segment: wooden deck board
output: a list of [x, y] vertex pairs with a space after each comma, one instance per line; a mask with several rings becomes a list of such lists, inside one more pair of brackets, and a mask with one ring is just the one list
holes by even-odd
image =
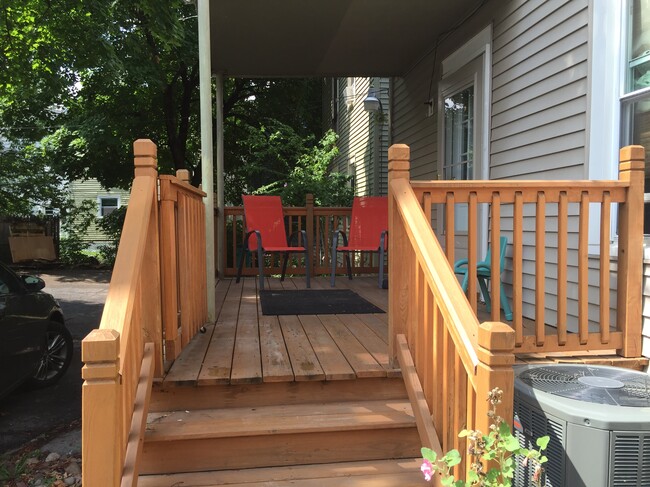
[[296, 381], [317, 380], [325, 380], [326, 376], [314, 351], [305, 333], [301, 323], [298, 317], [294, 315], [279, 316], [280, 323], [287, 347], [293, 370]]
[[337, 380], [354, 379], [356, 376], [354, 371], [347, 361], [344, 355], [326, 330], [317, 316], [313, 315], [305, 315], [300, 317], [303, 328], [313, 348], [324, 371], [327, 380]]
[[262, 382], [262, 371], [257, 306], [257, 302], [255, 280], [247, 279], [244, 282], [237, 323], [237, 330], [233, 354], [231, 375], [230, 379], [232, 384], [243, 383], [255, 383]]

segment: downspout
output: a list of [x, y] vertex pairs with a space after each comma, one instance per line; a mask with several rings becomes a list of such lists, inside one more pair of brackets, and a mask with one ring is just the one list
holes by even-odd
[[206, 195], [204, 202], [206, 208], [205, 215], [206, 245], [206, 278], [208, 313], [208, 322], [216, 322], [215, 271], [215, 252], [213, 158], [212, 123], [211, 67], [210, 36], [210, 15], [209, 0], [197, 0], [199, 49], [200, 99], [201, 145], [202, 188]]

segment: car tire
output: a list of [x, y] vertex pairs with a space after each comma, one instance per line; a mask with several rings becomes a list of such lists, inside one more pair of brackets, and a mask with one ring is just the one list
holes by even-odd
[[71, 362], [73, 353], [73, 342], [72, 337], [69, 331], [62, 323], [54, 321], [50, 321], [48, 325], [47, 334], [47, 343], [46, 350], [34, 374], [28, 381], [27, 385], [32, 388], [40, 388], [49, 386], [57, 382], [66, 372]]

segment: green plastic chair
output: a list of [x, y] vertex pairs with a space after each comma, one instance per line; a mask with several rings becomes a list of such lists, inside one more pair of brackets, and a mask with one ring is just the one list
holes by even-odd
[[[491, 279], [491, 249], [488, 245], [488, 250], [485, 259], [477, 263], [477, 278], [481, 293], [485, 302], [487, 311], [491, 312], [491, 301], [487, 285], [487, 281]], [[454, 273], [464, 276], [461, 286], [465, 293], [468, 287], [468, 259], [460, 259], [454, 263]], [[512, 321], [512, 312], [504, 289], [503, 282], [500, 280], [500, 298], [501, 306], [508, 321]], [[505, 268], [505, 257], [508, 241], [506, 237], [500, 237], [500, 262], [499, 266], [500, 270], [499, 280]]]

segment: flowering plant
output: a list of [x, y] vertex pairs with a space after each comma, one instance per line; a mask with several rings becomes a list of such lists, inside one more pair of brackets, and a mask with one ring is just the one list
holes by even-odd
[[[512, 435], [510, 428], [503, 418], [496, 414], [496, 406], [501, 403], [503, 392], [497, 388], [488, 393], [488, 400], [491, 406], [488, 415], [491, 421], [490, 430], [487, 436], [478, 430], [462, 430], [458, 436], [468, 438], [468, 453], [471, 458], [470, 469], [466, 480], [457, 480], [452, 473], [453, 467], [461, 463], [462, 458], [459, 452], [454, 449], [438, 459], [435, 452], [428, 448], [422, 448], [423, 461], [421, 469], [426, 480], [430, 481], [436, 473], [441, 474], [441, 482], [443, 486], [464, 487], [474, 486], [487, 487], [511, 487], [515, 469], [515, 455], [524, 456], [524, 465], [530, 461], [534, 462], [533, 479], [536, 485], [541, 486], [543, 469], [542, 464], [547, 461], [547, 457], [542, 454], [549, 442], [549, 436], [539, 437], [536, 442], [538, 450], [521, 448], [518, 439]], [[485, 464], [492, 466], [485, 472]]]

